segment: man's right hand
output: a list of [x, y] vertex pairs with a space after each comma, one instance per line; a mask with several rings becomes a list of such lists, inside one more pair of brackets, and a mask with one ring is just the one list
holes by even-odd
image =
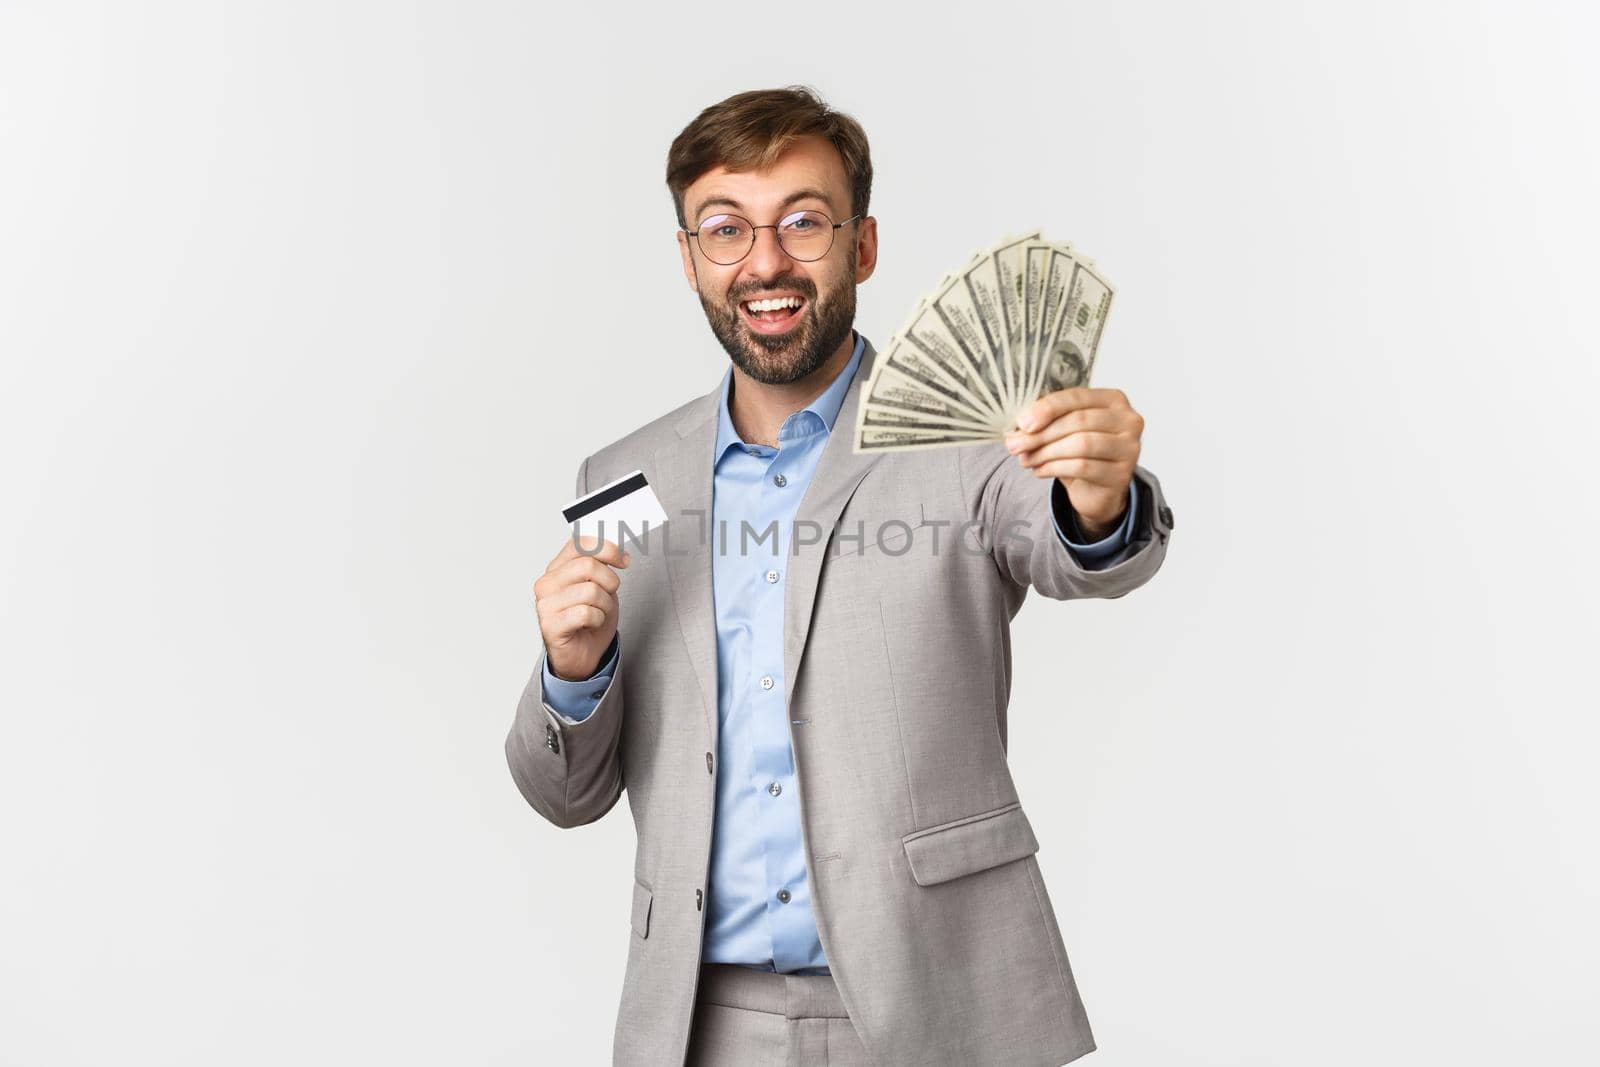
[[539, 625], [543, 635], [548, 665], [555, 677], [577, 682], [593, 675], [617, 630], [619, 605], [616, 594], [621, 578], [614, 568], [627, 566], [630, 558], [617, 544], [585, 535], [580, 539], [584, 553], [570, 536], [534, 586]]

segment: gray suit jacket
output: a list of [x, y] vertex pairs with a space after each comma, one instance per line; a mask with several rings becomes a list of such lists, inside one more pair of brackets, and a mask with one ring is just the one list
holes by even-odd
[[[1011, 663], [1009, 627], [1030, 586], [1049, 598], [1119, 597], [1150, 579], [1163, 560], [1173, 520], [1155, 476], [1138, 467], [1139, 523], [1129, 547], [1093, 571], [1080, 567], [1053, 531], [1048, 482], [1021, 468], [1001, 444], [861, 455], [851, 450], [855, 414], [875, 353], [869, 343], [799, 510], [796, 525], [814, 521], [823, 536], [787, 560], [784, 675], [814, 913], [825, 955], [853, 1023], [874, 1064], [1060, 1065], [1095, 1047], [1035, 853], [1039, 846], [1008, 769], [1006, 752]], [[504, 746], [513, 778], [529, 805], [558, 827], [585, 825], [608, 813], [625, 788], [638, 835], [627, 962], [614, 1038], [614, 1063], [655, 1067], [685, 1058], [698, 977], [717, 770], [717, 673], [708, 522], [719, 392], [716, 388], [595, 453], [579, 468], [579, 494], [641, 467], [670, 518], [632, 551], [619, 593], [621, 660], [605, 696], [587, 720], [571, 725], [544, 704], [541, 661], [534, 666]]]

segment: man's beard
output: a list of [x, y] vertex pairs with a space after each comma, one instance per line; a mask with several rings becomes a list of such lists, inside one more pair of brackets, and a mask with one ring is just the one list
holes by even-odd
[[[701, 303], [712, 331], [739, 369], [756, 381], [773, 386], [794, 383], [817, 371], [848, 337], [852, 327], [856, 306], [853, 261], [844, 284], [826, 300], [818, 300], [814, 283], [802, 276], [782, 277], [728, 295], [726, 304], [713, 304], [701, 293]], [[806, 300], [803, 323], [782, 335], [764, 335], [751, 330], [740, 312], [741, 301], [758, 293], [785, 290], [801, 294]]]

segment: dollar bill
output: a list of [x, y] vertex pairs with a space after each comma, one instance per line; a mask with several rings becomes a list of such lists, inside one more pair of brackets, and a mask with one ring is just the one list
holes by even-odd
[[1031, 381], [1034, 377], [1036, 359], [1033, 355], [1040, 343], [1044, 324], [1043, 302], [1046, 276], [1048, 272], [1050, 256], [1054, 247], [1048, 242], [1040, 240], [1027, 243], [1024, 247], [1024, 303], [1025, 355], [1028, 365], [1024, 370], [1025, 379]]
[[866, 426], [859, 429], [857, 437], [857, 451], [897, 451], [958, 445], [967, 445], [998, 440], [998, 435], [978, 432], [968, 433], [953, 431], [944, 432], [886, 428]]
[[[996, 412], [1007, 412], [1010, 406], [1009, 395], [1001, 381], [1001, 356], [995, 349], [977, 299], [968, 284], [968, 275], [978, 273], [982, 268], [983, 256], [979, 254], [946, 282], [930, 300], [921, 319], [933, 318], [944, 327], [944, 333], [955, 339], [962, 357], [975, 373], [986, 394], [985, 399]], [[913, 340], [919, 339], [920, 322], [910, 334]]]
[[1017, 417], [1041, 394], [1089, 383], [1115, 291], [1092, 261], [1066, 243], [1046, 240], [1038, 230], [1007, 237], [972, 256], [959, 270], [942, 278], [931, 294], [919, 301], [904, 326], [880, 353], [863, 388], [856, 415], [855, 446], [858, 451], [891, 451], [967, 445], [999, 440], [1017, 425]]
[[[984, 391], [975, 374], [947, 350], [939, 356], [930, 355], [926, 348], [897, 335], [874, 363], [874, 374], [894, 370], [901, 380], [913, 383], [933, 396], [969, 413], [980, 422], [1000, 416], [1003, 412], [983, 399]], [[924, 336], [930, 336], [936, 331], [929, 329]], [[956, 349], [950, 341], [950, 350]]]
[[931, 421], [939, 425], [995, 430], [1004, 424], [999, 415], [975, 412], [941, 393], [931, 392], [919, 381], [908, 377], [892, 365], [878, 363], [863, 392], [863, 410], [881, 412], [884, 418], [876, 424], [892, 425], [891, 419], [911, 418]]
[[941, 316], [934, 311], [930, 299], [921, 301], [901, 333], [901, 351], [886, 354], [889, 364], [915, 374], [930, 373], [941, 379], [978, 410], [997, 415], [1003, 413], [1003, 407], [985, 377], [985, 370], [970, 357], [960, 342], [946, 326]]
[[1052, 339], [1041, 347], [1043, 362], [1037, 378], [1030, 387], [1033, 396], [1089, 384], [1100, 338], [1110, 307], [1113, 291], [1086, 261], [1076, 260], [1073, 265]]
[[1038, 240], [1041, 235], [1038, 230], [1017, 238], [1005, 238], [991, 250], [998, 287], [1001, 321], [1007, 360], [1007, 370], [1014, 396], [1022, 395], [1029, 361], [1024, 318], [1025, 253], [1027, 244]]
[[969, 305], [976, 322], [977, 342], [996, 368], [995, 380], [1001, 393], [1002, 410], [1009, 411], [1015, 407], [1020, 383], [1013, 380], [1011, 372], [1012, 357], [1007, 344], [1000, 281], [993, 248], [976, 254], [961, 275], [965, 292], [959, 306], [963, 315]]

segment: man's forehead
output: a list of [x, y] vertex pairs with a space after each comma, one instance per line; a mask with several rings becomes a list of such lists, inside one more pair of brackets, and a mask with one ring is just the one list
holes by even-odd
[[786, 150], [769, 168], [733, 171], [720, 163], [692, 182], [685, 192], [690, 213], [699, 214], [706, 205], [721, 208], [740, 207], [753, 209], [796, 201], [805, 196], [818, 199], [835, 210], [849, 202], [847, 187], [841, 159], [831, 145], [821, 141], [821, 149], [800, 142]]

